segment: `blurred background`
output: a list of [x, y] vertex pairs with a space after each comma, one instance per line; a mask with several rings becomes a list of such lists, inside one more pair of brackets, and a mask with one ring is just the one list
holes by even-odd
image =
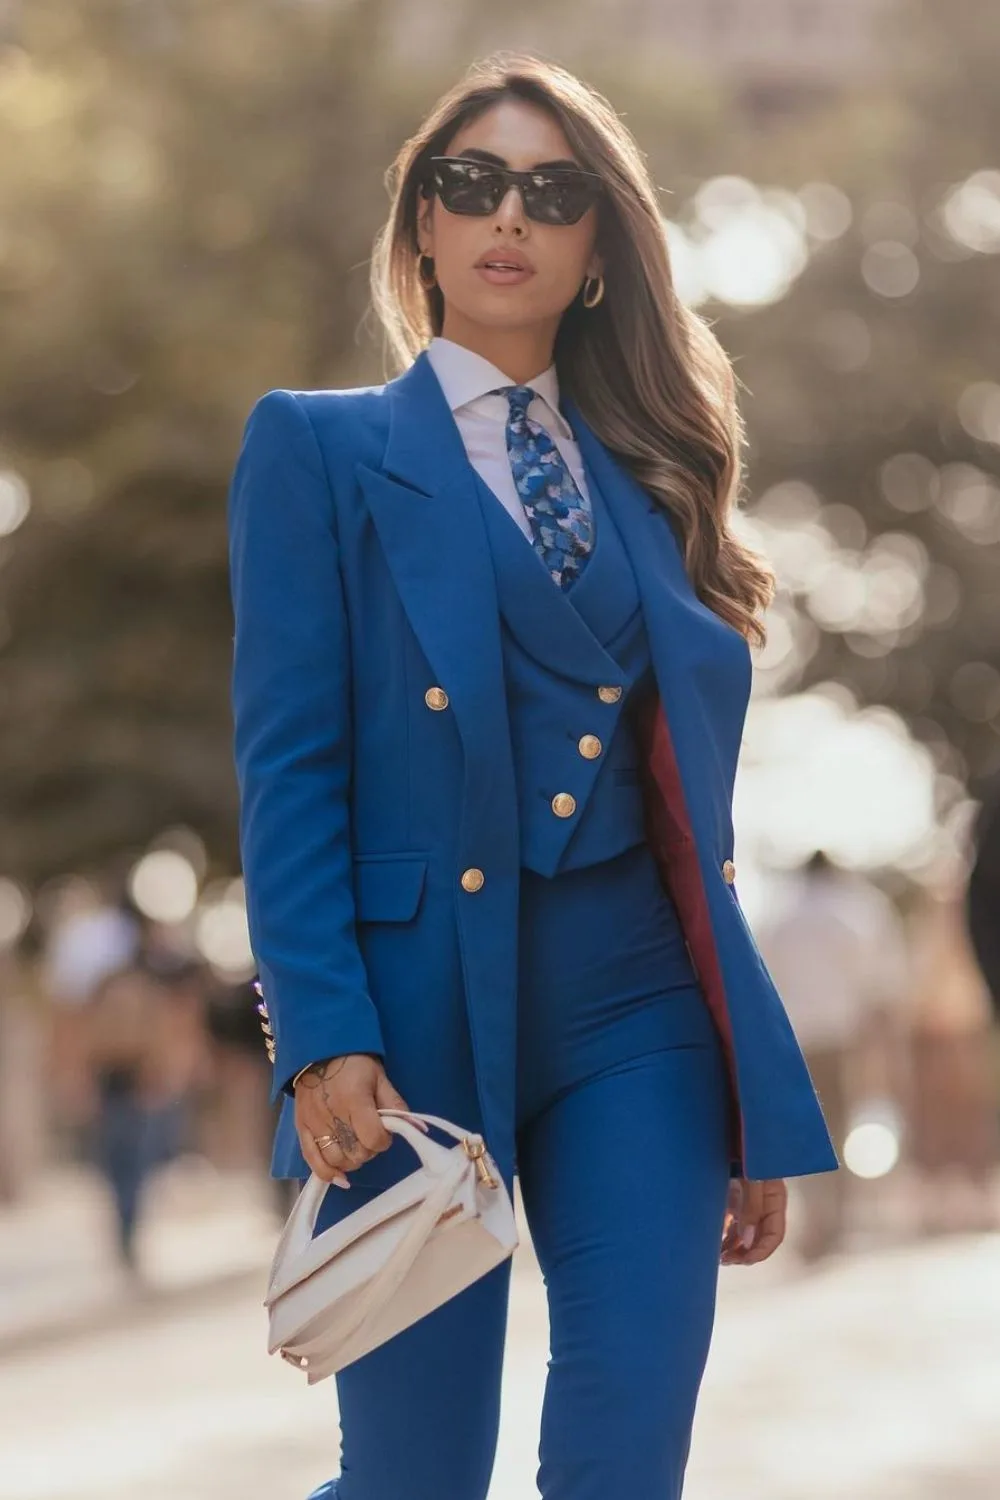
[[[226, 567], [225, 492], [247, 411], [267, 388], [367, 384], [386, 376], [366, 300], [369, 246], [386, 210], [384, 168], [430, 102], [476, 57], [499, 46], [533, 49], [579, 71], [626, 116], [658, 182], [680, 294], [708, 317], [735, 360], [750, 437], [744, 532], [776, 565], [780, 585], [756, 671], [736, 804], [741, 896], [807, 1055], [845, 1168], [793, 1183], [788, 1243], [759, 1269], [726, 1269], [689, 1469], [690, 1500], [995, 1500], [1000, 1493], [996, 1376], [1000, 1347], [1000, 114], [1000, 15], [988, 0], [555, 0], [505, 10], [460, 0], [0, 0], [0, 1410], [0, 1500], [300, 1498], [338, 1467], [334, 1382], [309, 1391], [264, 1352], [263, 1277], [288, 1198], [269, 1178], [269, 1067], [256, 1014], [239, 866], [228, 696], [231, 624]], [[515, 1274], [496, 1500], [531, 1494], [547, 1341], [543, 1291], [526, 1242]]]

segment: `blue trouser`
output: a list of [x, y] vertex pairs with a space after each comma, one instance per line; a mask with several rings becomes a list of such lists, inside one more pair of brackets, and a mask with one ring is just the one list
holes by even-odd
[[[727, 1077], [721, 1046], [692, 971], [673, 907], [661, 889], [645, 845], [615, 859], [550, 881], [524, 871], [521, 900], [517, 1168], [526, 1217], [547, 1288], [551, 1350], [540, 1431], [538, 1486], [545, 1500], [672, 1500], [680, 1497], [696, 1400], [712, 1331], [723, 1217], [729, 1178]], [[487, 1495], [495, 1453], [510, 1271], [510, 1260], [337, 1375], [342, 1440], [341, 1475], [315, 1491], [312, 1500], [480, 1500]]]

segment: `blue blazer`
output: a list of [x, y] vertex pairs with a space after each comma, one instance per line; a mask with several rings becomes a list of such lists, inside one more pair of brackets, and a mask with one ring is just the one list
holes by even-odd
[[[229, 496], [230, 572], [235, 621], [232, 697], [241, 845], [251, 943], [259, 973], [275, 1100], [285, 1095], [272, 1166], [275, 1175], [308, 1175], [295, 1135], [290, 1079], [311, 1060], [348, 1052], [379, 1052], [390, 1078], [412, 1107], [442, 1113], [483, 1131], [501, 1170], [512, 1169], [519, 860], [517, 810], [494, 569], [471, 466], [449, 408], [425, 353], [385, 385], [343, 391], [269, 391], [248, 418]], [[645, 800], [651, 840], [676, 902], [697, 971], [725, 1048], [734, 1102], [732, 1174], [771, 1178], [829, 1170], [838, 1164], [812, 1082], [788, 1019], [740, 908], [733, 880], [732, 792], [752, 669], [745, 638], [696, 599], [671, 521], [565, 400], [564, 407], [584, 461], [615, 517], [634, 567], [650, 638], [659, 695], [644, 731]], [[388, 1151], [355, 1173], [379, 1180]]]

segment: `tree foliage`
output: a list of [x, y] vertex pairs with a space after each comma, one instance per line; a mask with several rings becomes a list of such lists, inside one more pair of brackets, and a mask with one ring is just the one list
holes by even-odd
[[[0, 52], [0, 468], [25, 479], [31, 514], [1, 545], [0, 683], [3, 868], [30, 881], [137, 846], [173, 822], [196, 827], [221, 868], [237, 863], [228, 689], [231, 623], [226, 572], [225, 492], [247, 410], [267, 388], [349, 385], [382, 378], [378, 348], [365, 318], [370, 241], [385, 213], [384, 168], [424, 108], [469, 56], [420, 65], [393, 53], [390, 0], [158, 0], [90, 0], [87, 6], [31, 0], [17, 35]], [[957, 398], [970, 382], [994, 379], [999, 299], [995, 255], [944, 256], [924, 217], [950, 182], [990, 164], [998, 135], [1000, 40], [972, 0], [955, 0], [945, 19], [925, 0], [911, 50], [883, 91], [845, 100], [816, 121], [757, 131], [725, 93], [620, 38], [614, 57], [563, 59], [608, 92], [642, 141], [671, 215], [704, 174], [735, 170], [791, 186], [826, 173], [839, 181], [861, 211], [849, 233], [820, 253], [785, 301], [751, 315], [712, 311], [746, 386], [754, 492], [789, 476], [811, 482], [823, 498], [856, 507], [869, 531], [911, 529], [960, 583], [960, 608], [944, 629], [927, 618], [890, 655], [867, 655], [843, 633], [821, 632], [801, 679], [834, 674], [949, 738], [973, 774], [997, 762], [995, 729], [955, 708], [954, 672], [969, 657], [997, 662], [995, 549], [975, 544], [936, 507], [904, 516], [888, 507], [878, 481], [882, 461], [903, 449], [995, 469], [996, 448], [971, 439], [955, 418]], [[889, 200], [908, 204], [920, 229], [920, 282], [905, 298], [877, 298], [858, 274], [873, 222], [863, 208]], [[849, 374], [832, 366], [823, 343], [831, 312], [849, 312], [869, 329], [871, 356]]]

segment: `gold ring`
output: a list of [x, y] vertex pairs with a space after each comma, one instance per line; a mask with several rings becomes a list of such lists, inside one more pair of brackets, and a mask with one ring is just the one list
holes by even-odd
[[321, 1151], [334, 1142], [334, 1136], [327, 1134], [321, 1137], [315, 1138], [315, 1146]]

